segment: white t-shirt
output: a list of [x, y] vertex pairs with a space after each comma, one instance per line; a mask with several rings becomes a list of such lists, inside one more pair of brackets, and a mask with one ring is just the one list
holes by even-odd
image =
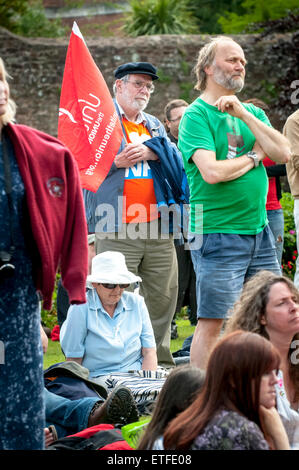
[[277, 406], [278, 412], [281, 418], [288, 436], [291, 449], [294, 450], [299, 450], [299, 408], [297, 411], [291, 407], [286, 393], [283, 381], [283, 374], [280, 370], [278, 374], [279, 381], [276, 387], [276, 392]]

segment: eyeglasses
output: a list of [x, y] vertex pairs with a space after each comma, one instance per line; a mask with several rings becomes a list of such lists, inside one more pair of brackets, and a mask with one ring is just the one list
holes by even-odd
[[126, 83], [130, 83], [134, 85], [136, 89], [141, 89], [145, 87], [149, 93], [153, 93], [155, 87], [153, 83], [149, 83], [142, 81], [137, 80], [135, 81], [129, 81]]
[[118, 286], [122, 289], [129, 287], [130, 284], [129, 283], [127, 284], [120, 284], [104, 283], [100, 283], [101, 285], [107, 289], [111, 289], [110, 290], [114, 289]]

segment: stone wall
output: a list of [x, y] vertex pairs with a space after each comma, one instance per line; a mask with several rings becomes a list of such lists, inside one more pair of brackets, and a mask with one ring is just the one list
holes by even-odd
[[[69, 38], [61, 39], [31, 39], [18, 37], [0, 28], [0, 53], [12, 78], [10, 83], [12, 96], [18, 107], [17, 118], [19, 122], [32, 126], [56, 136], [59, 100], [66, 54]], [[160, 78], [147, 110], [163, 120], [163, 109], [168, 100], [180, 97], [190, 102], [198, 95], [193, 89], [195, 80], [192, 71], [199, 50], [208, 38], [200, 35], [182, 36], [168, 35], [170, 36], [147, 36], [135, 38], [89, 38], [86, 42], [111, 91], [113, 82], [113, 71], [119, 64], [131, 61], [150, 61], [158, 67]], [[246, 99], [254, 96], [264, 100], [270, 104], [270, 117], [274, 126], [281, 130], [287, 116], [297, 109], [299, 100], [299, 73], [298, 68], [299, 32], [282, 35], [275, 35], [264, 37], [257, 35], [246, 35], [234, 37], [244, 49], [248, 61], [246, 85], [239, 97]]]

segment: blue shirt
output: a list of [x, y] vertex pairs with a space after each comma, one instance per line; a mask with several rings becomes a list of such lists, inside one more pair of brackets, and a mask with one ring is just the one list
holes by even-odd
[[140, 370], [142, 366], [142, 348], [152, 348], [156, 347], [154, 335], [148, 311], [142, 296], [128, 292], [123, 293], [121, 299], [118, 303], [112, 319], [104, 309], [95, 288], [87, 292], [87, 303], [79, 305], [72, 305], [69, 309], [66, 319], [61, 328], [60, 337], [61, 346], [66, 357], [83, 358], [82, 365], [89, 369], [91, 378], [101, 375], [105, 375], [115, 372], [126, 372], [130, 370]]

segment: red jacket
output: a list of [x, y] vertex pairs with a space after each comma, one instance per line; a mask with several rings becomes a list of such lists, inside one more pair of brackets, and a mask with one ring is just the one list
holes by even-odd
[[26, 198], [31, 224], [31, 231], [40, 257], [33, 256], [36, 289], [43, 295], [43, 306], [46, 310], [51, 308], [52, 298], [57, 270], [60, 265], [63, 286], [67, 289], [71, 303], [86, 303], [86, 281], [88, 266], [87, 228], [82, 194], [77, 163], [68, 149], [59, 141], [53, 137], [35, 129], [22, 125], [16, 125], [8, 124], [6, 128], [13, 145], [20, 172], [24, 183]]

